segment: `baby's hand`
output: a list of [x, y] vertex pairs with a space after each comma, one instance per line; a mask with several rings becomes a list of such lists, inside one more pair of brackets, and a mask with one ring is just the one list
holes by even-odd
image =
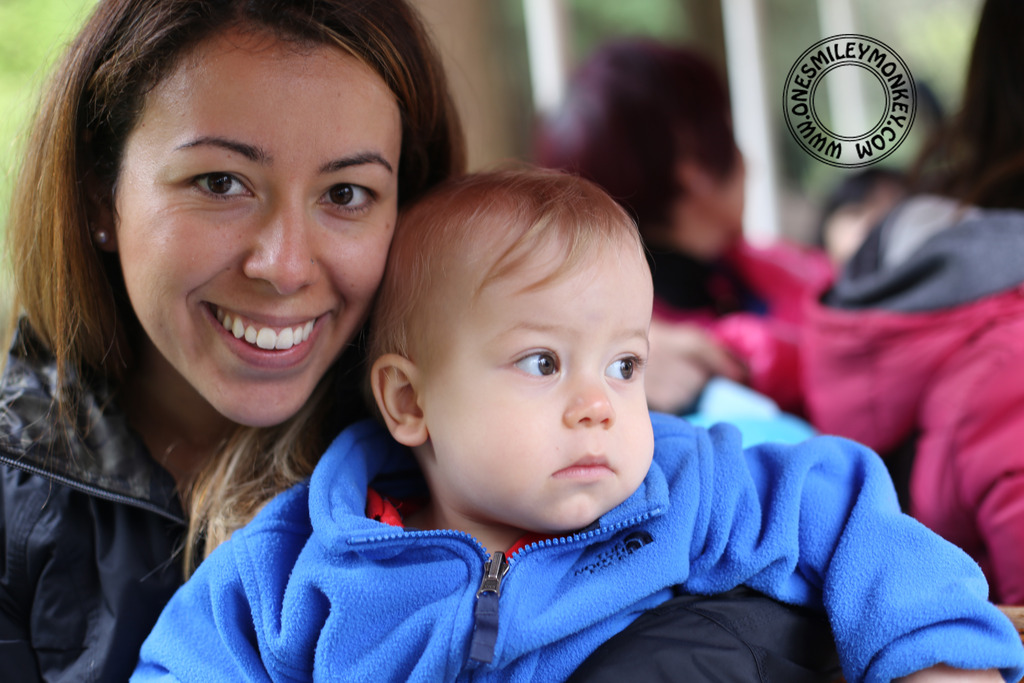
[[938, 665], [895, 680], [905, 683], [951, 683], [955, 682], [972, 683], [1003, 683], [1002, 675], [996, 670], [964, 670], [956, 669], [943, 665]]

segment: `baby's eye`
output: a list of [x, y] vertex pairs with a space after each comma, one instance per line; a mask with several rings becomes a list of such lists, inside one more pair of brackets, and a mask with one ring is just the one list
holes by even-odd
[[607, 375], [616, 379], [627, 380], [631, 379], [635, 371], [638, 360], [635, 357], [619, 358], [609, 365], [606, 371]]
[[555, 374], [558, 370], [557, 361], [553, 354], [546, 352], [538, 352], [529, 355], [517, 361], [514, 366], [530, 375], [541, 376], [549, 376]]
[[352, 184], [339, 184], [331, 187], [327, 193], [327, 198], [331, 203], [348, 208], [361, 208], [372, 202], [372, 196], [369, 190], [363, 187]]
[[244, 185], [234, 176], [230, 174], [222, 172], [216, 172], [199, 176], [195, 178], [195, 183], [202, 189], [211, 194], [222, 196], [234, 196], [242, 194], [246, 191]]

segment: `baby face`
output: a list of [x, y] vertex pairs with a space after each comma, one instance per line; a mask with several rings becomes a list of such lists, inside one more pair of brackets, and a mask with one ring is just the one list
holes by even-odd
[[[430, 437], [418, 452], [432, 491], [430, 526], [460, 529], [472, 533], [491, 550], [506, 550], [525, 530], [560, 535], [586, 526], [631, 495], [645, 478], [653, 455], [653, 434], [644, 392], [644, 375], [653, 293], [648, 266], [634, 243], [624, 239], [614, 245], [596, 247], [584, 264], [539, 287], [534, 286], [551, 272], [561, 255], [554, 245], [540, 249], [532, 263], [486, 286], [475, 298], [465, 297], [464, 306], [447, 308], [443, 346], [422, 369], [419, 400]], [[468, 291], [458, 281], [461, 276], [455, 273], [451, 291]]]

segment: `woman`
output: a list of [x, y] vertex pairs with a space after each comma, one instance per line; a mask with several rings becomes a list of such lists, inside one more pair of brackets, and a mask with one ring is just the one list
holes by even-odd
[[768, 250], [754, 249], [742, 241], [745, 167], [734, 139], [727, 90], [710, 62], [690, 49], [629, 38], [600, 47], [574, 75], [564, 106], [539, 129], [534, 153], [539, 164], [575, 171], [601, 185], [633, 214], [648, 247], [655, 281], [657, 324], [652, 326], [648, 400], [653, 409], [672, 412], [687, 411], [709, 377], [718, 375], [741, 380], [792, 412], [801, 410], [797, 355], [797, 336], [803, 298], [826, 285], [832, 273], [825, 256], [780, 244]]
[[403, 0], [369, 2], [317, 1], [109, 0], [100, 3], [55, 71], [37, 115], [12, 200], [7, 252], [12, 259], [17, 324], [0, 394], [4, 560], [0, 586], [0, 661], [5, 674], [27, 680], [125, 680], [136, 660], [139, 646], [184, 573], [277, 492], [309, 473], [330, 436], [359, 414], [359, 396], [345, 351], [356, 339], [381, 275], [398, 206], [463, 168], [462, 140], [441, 67], [420, 21]]
[[961, 110], [922, 155], [912, 197], [897, 207], [869, 235], [833, 287], [809, 313], [803, 357], [810, 418], [821, 429], [857, 439], [884, 455], [910, 514], [972, 555], [987, 573], [993, 601], [1024, 606], [1024, 360], [1024, 265], [1024, 127], [1024, 79], [1020, 70], [1024, 49], [1016, 38], [1024, 27], [1024, 5], [1014, 0], [990, 0], [983, 6], [972, 52]]

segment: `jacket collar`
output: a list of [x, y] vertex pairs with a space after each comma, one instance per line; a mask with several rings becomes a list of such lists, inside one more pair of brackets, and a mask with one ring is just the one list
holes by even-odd
[[67, 394], [79, 382], [73, 376], [58, 388], [55, 359], [23, 323], [17, 332], [4, 369], [0, 393], [0, 461], [17, 468], [37, 474], [92, 495], [144, 508], [178, 522], [184, 521], [172, 476], [152, 459], [141, 439], [128, 425], [125, 416], [113, 399], [113, 393], [104, 381], [86, 381], [87, 387], [79, 392], [79, 404], [74, 415], [74, 425], [56, 415], [53, 398], [61, 393]]
[[[317, 464], [309, 484], [309, 513], [314, 532], [324, 547], [343, 549], [355, 542], [361, 544], [371, 540], [404, 538], [401, 531], [383, 533], [380, 523], [366, 516], [367, 490], [370, 485], [378, 492], [398, 499], [427, 495], [426, 485], [411, 451], [393, 440], [385, 428], [374, 419], [366, 419], [347, 428], [333, 442]], [[669, 508], [669, 489], [666, 475], [655, 461], [643, 483], [629, 498], [580, 533], [590, 536], [632, 525], [643, 519], [663, 514]]]
[[848, 310], [874, 308], [897, 313], [917, 313], [938, 311], [966, 304], [1019, 286], [1024, 280], [1024, 268], [1019, 257], [1024, 249], [1024, 212], [1017, 210], [962, 207], [948, 200], [925, 196], [911, 199], [895, 208], [886, 219], [871, 232], [822, 301], [826, 306]]

